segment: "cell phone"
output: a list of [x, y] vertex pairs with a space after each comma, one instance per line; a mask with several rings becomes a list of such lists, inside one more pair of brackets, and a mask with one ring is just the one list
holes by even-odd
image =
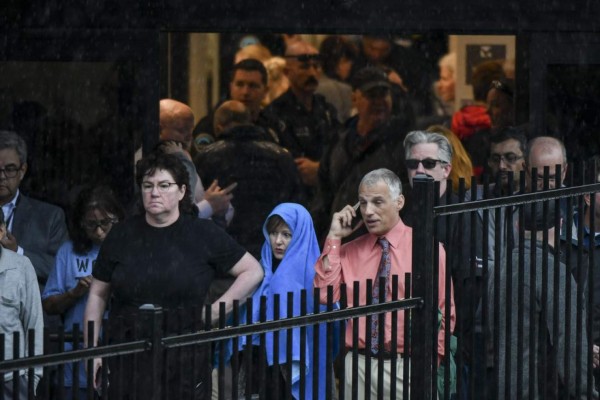
[[362, 219], [362, 215], [360, 209], [360, 202], [357, 202], [353, 207], [354, 211], [356, 212], [356, 216], [353, 220], [352, 222], [352, 226], [353, 228], [357, 226], [357, 224], [359, 224]]
[[224, 187], [224, 190], [231, 192], [232, 191], [236, 188], [238, 184], [237, 182], [234, 182]]

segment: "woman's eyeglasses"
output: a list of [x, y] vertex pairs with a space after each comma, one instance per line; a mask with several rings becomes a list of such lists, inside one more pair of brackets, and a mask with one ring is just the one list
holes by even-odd
[[173, 182], [159, 182], [159, 183], [155, 185], [151, 183], [147, 182], [143, 182], [145, 183], [142, 183], [141, 188], [144, 193], [149, 193], [153, 191], [154, 187], [156, 187], [159, 192], [162, 193], [168, 192], [171, 186], [173, 185], [177, 185], [177, 183]]

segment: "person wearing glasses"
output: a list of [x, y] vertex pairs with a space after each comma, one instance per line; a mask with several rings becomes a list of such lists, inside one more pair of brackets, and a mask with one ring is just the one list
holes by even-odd
[[[453, 153], [451, 144], [446, 137], [439, 133], [434, 132], [416, 131], [411, 131], [404, 139], [405, 161], [410, 187], [413, 187], [413, 180], [415, 176], [420, 174], [429, 176], [439, 183], [439, 205], [446, 204], [446, 190], [453, 190], [448, 185], [447, 180], [452, 169], [452, 157]], [[407, 197], [407, 205], [403, 214], [403, 218], [408, 226], [412, 226], [415, 207], [419, 207], [419, 202], [409, 194]], [[439, 219], [438, 232], [441, 242], [445, 237], [445, 218]], [[457, 197], [452, 194], [453, 203]]]
[[[50, 274], [42, 296], [42, 304], [45, 311], [50, 315], [62, 315], [65, 332], [72, 333], [74, 325], [79, 325], [80, 343], [83, 343], [82, 333], [83, 329], [83, 317], [89, 289], [92, 282], [92, 269], [97, 257], [100, 246], [114, 225], [124, 219], [124, 211], [111, 189], [103, 186], [85, 188], [80, 192], [73, 206], [70, 221], [70, 241], [65, 242], [58, 251], [54, 268]], [[74, 365], [69, 363], [64, 366], [64, 392], [58, 396], [67, 399], [73, 399], [74, 377], [73, 373]], [[87, 398], [86, 392], [87, 382], [84, 361], [78, 364], [78, 382], [79, 392], [75, 398], [80, 399]], [[64, 350], [73, 350], [73, 342], [69, 341], [64, 344]]]
[[[33, 265], [37, 276], [39, 287], [41, 293], [55, 262], [55, 256], [59, 248], [68, 238], [64, 212], [61, 208], [26, 196], [19, 189], [28, 169], [27, 158], [27, 148], [24, 140], [16, 133], [8, 131], [0, 131], [0, 204], [4, 213], [7, 232], [0, 240], [2, 247], [28, 257]], [[46, 327], [57, 327], [60, 323], [58, 318], [49, 318], [45, 314], [44, 319]]]
[[[368, 172], [359, 183], [357, 192], [358, 206], [346, 205], [333, 215], [323, 250], [315, 265], [314, 286], [320, 288], [320, 304], [327, 304], [327, 286], [333, 286], [333, 302], [340, 300], [341, 284], [346, 284], [348, 307], [363, 305], [368, 301], [366, 279], [372, 279], [374, 303], [392, 300], [392, 276], [397, 275], [400, 282], [404, 282], [405, 273], [412, 271], [413, 230], [405, 225], [399, 214], [405, 203], [400, 178], [388, 169], [382, 168]], [[404, 358], [412, 356], [405, 344], [403, 311], [399, 311], [397, 321], [397, 337], [393, 341], [391, 315], [386, 316], [384, 331], [380, 331], [377, 319], [372, 319], [369, 327], [364, 317], [358, 318], [358, 327], [353, 325], [357, 322], [349, 319], [346, 324], [345, 345], [347, 352], [344, 358], [345, 381], [339, 383], [345, 385], [345, 399], [352, 399], [352, 389], [357, 389], [360, 399], [369, 390], [372, 398], [377, 398], [377, 393], [383, 393], [383, 398], [390, 399], [395, 384], [396, 399], [403, 399], [404, 378]], [[437, 307], [445, 311], [446, 301], [450, 301], [450, 317], [442, 316], [437, 344], [438, 366], [445, 353], [444, 333], [447, 328], [453, 331], [455, 321], [454, 303], [452, 292], [448, 296], [438, 295]], [[445, 249], [439, 244], [438, 281], [438, 293], [444, 293], [446, 270]], [[342, 240], [350, 236], [356, 229], [356, 219], [368, 232], [351, 241], [343, 244]], [[353, 373], [353, 344], [358, 346], [358, 374]], [[383, 294], [375, 282], [385, 277], [386, 285]], [[378, 387], [378, 369], [383, 369], [383, 387]], [[400, 283], [398, 290], [398, 298], [405, 298], [404, 284]], [[397, 373], [394, 382], [390, 371], [395, 365]], [[358, 343], [353, 343], [354, 329], [358, 331]], [[358, 293], [354, 291], [353, 282], [360, 282]], [[365, 377], [370, 375], [370, 386], [366, 386]]]
[[[227, 312], [232, 311], [234, 299], [242, 302], [252, 294], [263, 278], [263, 272], [259, 262], [212, 221], [198, 218], [189, 191], [189, 176], [183, 163], [174, 155], [157, 151], [139, 161], [136, 166], [136, 181], [139, 186], [143, 209], [141, 214], [128, 219], [114, 227], [104, 241], [93, 269], [93, 278], [84, 316], [85, 339], [87, 340], [87, 321], [93, 321], [98, 328], [108, 301], [112, 296], [108, 330], [126, 340], [133, 338], [136, 320], [133, 316], [143, 304], [154, 304], [178, 314], [179, 318], [167, 318], [165, 335], [191, 331], [197, 326], [194, 309], [203, 305], [209, 288], [217, 273], [236, 277], [234, 283], [212, 306], [212, 321], [218, 320], [220, 301], [225, 303]], [[192, 351], [184, 351], [180, 356], [175, 352], [166, 352], [166, 363], [179, 366], [167, 369], [161, 379], [170, 392], [153, 396], [166, 399], [185, 398], [204, 398], [210, 394], [211, 380], [210, 350], [204, 346], [199, 346]], [[145, 376], [133, 381], [111, 382], [109, 388], [110, 398], [122, 398], [136, 389], [140, 398], [150, 398], [150, 377]], [[132, 356], [117, 361], [109, 360], [111, 373], [118, 376], [134, 368]], [[99, 387], [99, 370], [103, 360], [95, 358], [93, 373], [96, 378], [95, 386]], [[98, 329], [95, 328], [92, 346], [98, 343]]]
[[[488, 165], [491, 171], [492, 179], [500, 179], [501, 186], [496, 188], [495, 192], [506, 194], [513, 194], [519, 191], [520, 183], [520, 172], [525, 170], [525, 155], [527, 143], [525, 135], [515, 128], [509, 127], [502, 130], [498, 133], [490, 138], [490, 147], [489, 152]], [[512, 181], [512, 187], [509, 187], [509, 175], [512, 171], [513, 176]]]
[[[452, 162], [453, 150], [451, 144], [445, 136], [437, 132], [413, 131], [408, 134], [404, 140], [404, 144], [409, 183], [412, 188], [414, 176], [421, 174], [431, 176], [439, 185], [439, 199], [437, 205], [448, 205], [448, 191], [450, 204], [458, 202], [458, 197], [452, 191], [452, 187], [448, 185], [448, 178], [452, 169]], [[437, 218], [437, 232], [439, 240], [446, 245], [447, 250], [455, 240], [456, 222], [456, 216], [448, 218]], [[420, 206], [418, 199], [409, 194], [406, 201], [407, 204], [402, 213], [402, 218], [408, 226], [413, 226], [417, 208]], [[456, 279], [455, 265], [450, 264], [452, 275]], [[450, 242], [448, 239], [446, 231], [450, 230]]]
[[317, 181], [317, 174], [320, 159], [326, 146], [338, 129], [337, 113], [334, 107], [326, 101], [324, 97], [315, 93], [317, 89], [321, 75], [321, 62], [319, 52], [311, 45], [303, 41], [297, 41], [288, 46], [285, 53], [286, 65], [284, 72], [289, 81], [289, 88], [283, 95], [272, 101], [266, 111], [277, 116], [282, 120], [285, 126], [280, 137], [280, 145], [286, 148], [291, 152], [310, 200], [312, 198]]

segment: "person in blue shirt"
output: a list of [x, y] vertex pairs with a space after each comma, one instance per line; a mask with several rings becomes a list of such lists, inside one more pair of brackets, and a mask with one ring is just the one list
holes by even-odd
[[[88, 296], [88, 292], [92, 281], [92, 269], [98, 254], [101, 245], [114, 224], [124, 219], [124, 211], [111, 190], [104, 186], [84, 188], [79, 194], [72, 209], [70, 224], [70, 234], [71, 240], [63, 244], [58, 251], [54, 268], [50, 274], [42, 296], [43, 309], [49, 314], [62, 315], [65, 332], [73, 332], [73, 325], [79, 324], [79, 332], [83, 332], [83, 317]], [[64, 371], [64, 381], [65, 395], [60, 397], [73, 399], [74, 375], [74, 364], [66, 364]], [[80, 392], [78, 398], [83, 399], [87, 398], [86, 393], [87, 383], [84, 363], [80, 362], [78, 368], [78, 386]], [[73, 350], [73, 343], [69, 341], [64, 346], [64, 350]], [[80, 336], [80, 343], [83, 344], [83, 336]]]

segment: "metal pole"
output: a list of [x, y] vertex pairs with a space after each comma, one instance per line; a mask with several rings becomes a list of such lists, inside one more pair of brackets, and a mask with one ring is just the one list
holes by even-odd
[[417, 175], [413, 180], [413, 198], [416, 203], [416, 217], [413, 229], [412, 260], [413, 286], [413, 296], [423, 298], [422, 307], [413, 310], [411, 341], [412, 339], [411, 360], [411, 400], [429, 400], [433, 398], [432, 388], [433, 370], [433, 362], [437, 362], [437, 346], [434, 346], [434, 340], [437, 336], [437, 324], [434, 325], [433, 315], [437, 318], [437, 306], [433, 297], [433, 279], [434, 273], [433, 266], [434, 232], [433, 217], [434, 195], [434, 179], [424, 175]]
[[143, 353], [140, 357], [140, 365], [142, 368], [142, 372], [141, 376], [148, 385], [141, 390], [147, 394], [144, 398], [148, 400], [159, 400], [163, 399], [162, 392], [161, 380], [163, 363], [162, 360], [162, 346], [161, 346], [163, 318], [163, 311], [162, 307], [151, 304], [145, 304], [139, 307], [140, 312], [141, 332], [146, 333], [150, 345], [148, 351]]

